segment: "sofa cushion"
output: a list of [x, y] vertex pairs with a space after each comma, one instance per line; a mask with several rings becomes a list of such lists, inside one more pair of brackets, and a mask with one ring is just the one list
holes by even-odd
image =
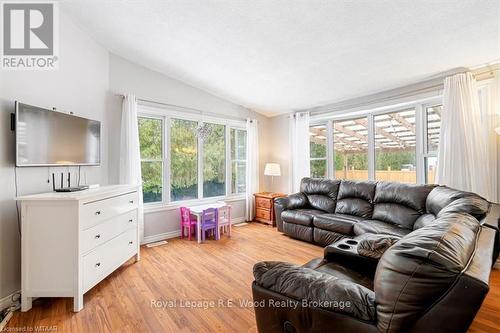
[[301, 182], [300, 191], [302, 193], [304, 193], [308, 200], [311, 207], [317, 209], [332, 213], [335, 211], [337, 197], [340, 181], [338, 180], [323, 179], [307, 178], [303, 178]]
[[381, 258], [377, 267], [374, 285], [377, 308], [377, 326], [380, 332], [404, 332], [409, 331], [414, 322], [444, 295], [456, 281], [468, 264], [476, 246], [476, 238], [480, 228], [478, 221], [469, 214], [459, 213], [451, 213], [444, 216], [434, 223], [419, 229], [404, 237], [386, 251]]
[[412, 229], [415, 222], [425, 211], [425, 205], [428, 194], [434, 187], [434, 185], [416, 185], [391, 182], [377, 182], [374, 200], [374, 206], [372, 218], [375, 219], [403, 226], [407, 228]]
[[470, 195], [465, 197], [458, 199], [454, 201], [448, 205], [439, 212], [438, 217], [448, 213], [466, 213], [470, 214], [474, 216], [478, 219], [481, 219], [488, 213], [489, 209], [490, 203], [484, 199], [476, 195]]
[[336, 233], [338, 232], [330, 231], [326, 230], [315, 227], [313, 231], [313, 237], [314, 243], [324, 247], [332, 244], [346, 237], [344, 234]]
[[312, 209], [298, 209], [294, 210], [289, 210], [282, 212], [281, 216], [282, 220], [288, 223], [310, 226], [312, 226], [313, 216], [318, 215], [324, 214], [325, 212], [320, 210]]
[[[375, 305], [374, 300], [375, 296], [373, 291], [360, 284], [326, 273], [311, 269], [287, 263], [279, 262], [260, 262], [255, 265], [253, 271], [256, 284], [261, 287], [286, 296], [295, 300], [306, 301], [310, 301], [322, 304], [321, 308], [331, 311], [342, 313], [346, 315], [366, 321], [375, 321]], [[331, 300], [338, 301], [349, 300], [351, 306], [340, 307], [335, 305]]]
[[311, 226], [306, 226], [298, 224], [283, 222], [283, 232], [287, 235], [293, 238], [299, 239], [308, 242], [313, 242], [313, 229], [315, 229]]
[[352, 215], [340, 214], [323, 214], [313, 217], [313, 225], [318, 228], [339, 233], [346, 235], [353, 235], [353, 228], [354, 224], [358, 222], [363, 220], [363, 218], [356, 216]]
[[280, 202], [285, 200], [286, 198], [286, 204], [284, 208], [287, 210], [291, 210], [305, 208], [309, 207], [309, 203], [307, 198], [304, 194], [299, 192], [299, 193], [292, 194], [285, 198], [279, 198], [275, 199], [275, 203], [277, 201], [279, 205], [281, 203]]
[[377, 220], [365, 220], [359, 222], [354, 225], [353, 229], [354, 235], [361, 235], [367, 233], [381, 234], [392, 235], [402, 237], [410, 233], [412, 230], [405, 228], [396, 225], [381, 221]]
[[353, 215], [366, 218], [371, 218], [373, 208], [372, 204], [375, 193], [376, 182], [358, 182], [346, 180], [342, 180], [339, 189], [337, 200], [336, 213]]
[[473, 193], [456, 190], [445, 186], [437, 186], [429, 194], [426, 201], [426, 209], [428, 213], [432, 213], [437, 217], [440, 211], [458, 199], [469, 198], [468, 200], [463, 200], [456, 205], [453, 209], [454, 212], [461, 212], [468, 213], [479, 219], [481, 219], [487, 212], [490, 204], [484, 199], [478, 195]]
[[413, 230], [416, 230], [420, 228], [425, 226], [430, 225], [436, 220], [436, 217], [432, 214], [422, 214], [415, 222], [413, 228]]

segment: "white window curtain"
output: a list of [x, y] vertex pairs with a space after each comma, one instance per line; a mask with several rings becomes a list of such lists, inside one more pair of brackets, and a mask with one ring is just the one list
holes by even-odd
[[292, 167], [291, 178], [291, 188], [293, 194], [300, 190], [300, 183], [303, 177], [310, 177], [310, 153], [309, 130], [310, 117], [309, 112], [297, 112], [292, 116], [290, 118], [290, 130], [291, 152], [291, 159], [290, 163]]
[[247, 221], [252, 221], [254, 217], [254, 199], [253, 194], [259, 191], [259, 151], [258, 128], [258, 122], [254, 119], [247, 119], [246, 127], [247, 131], [247, 147], [246, 158], [247, 162], [246, 183], [246, 212], [245, 216]]
[[497, 170], [491, 170], [489, 148], [491, 135], [487, 117], [482, 113], [479, 102], [477, 84], [471, 73], [467, 72], [451, 76], [446, 78], [444, 84], [443, 106], [436, 178], [437, 183], [449, 186], [457, 189], [474, 192], [492, 201], [496, 186], [491, 180], [491, 174]]
[[131, 94], [126, 94], [123, 99], [122, 108], [120, 151], [119, 180], [121, 184], [141, 185], [139, 199], [139, 214], [138, 218], [139, 228], [139, 238], [142, 243], [144, 237], [144, 225], [143, 208], [142, 185], [140, 150], [138, 125], [137, 106], [137, 100], [135, 96]]

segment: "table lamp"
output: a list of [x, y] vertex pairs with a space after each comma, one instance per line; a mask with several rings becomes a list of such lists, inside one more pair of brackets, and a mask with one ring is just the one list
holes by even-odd
[[280, 164], [276, 163], [266, 163], [264, 173], [264, 175], [273, 177], [272, 178], [272, 185], [274, 176], [281, 176], [281, 173]]

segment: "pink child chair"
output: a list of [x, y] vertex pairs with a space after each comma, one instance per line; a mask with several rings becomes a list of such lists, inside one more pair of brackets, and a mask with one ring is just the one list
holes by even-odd
[[[227, 205], [224, 206], [219, 208], [218, 209], [218, 225], [220, 234], [224, 233], [224, 232], [228, 231], [228, 236], [231, 236], [231, 206]], [[221, 230], [222, 228], [222, 232], [220, 232]]]
[[195, 235], [196, 233], [196, 229], [197, 219], [191, 216], [190, 209], [186, 207], [182, 207], [180, 208], [181, 214], [181, 239], [184, 238], [184, 231], [186, 227], [188, 231], [188, 239], [191, 240], [191, 236], [194, 230]]

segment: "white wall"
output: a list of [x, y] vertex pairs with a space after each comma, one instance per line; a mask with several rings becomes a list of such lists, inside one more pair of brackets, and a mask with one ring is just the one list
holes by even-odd
[[[121, 57], [111, 54], [109, 61], [110, 66], [108, 102], [108, 122], [113, 125], [110, 126], [109, 141], [110, 182], [118, 182], [119, 148], [121, 109], [122, 99], [116, 94], [131, 93], [135, 94], [138, 98], [185, 107], [194, 108], [222, 115], [245, 118], [257, 118], [259, 123], [259, 133], [261, 142], [260, 161], [261, 187], [266, 188], [266, 180], [263, 174], [263, 169], [268, 156], [268, 118], [238, 105], [234, 104], [157, 72], [131, 62]], [[145, 222], [145, 237], [149, 240], [175, 235], [179, 230], [179, 213], [177, 208], [172, 208], [149, 211], [146, 207]], [[244, 219], [245, 204], [242, 200], [232, 202], [233, 210], [233, 217], [237, 220]]]
[[[58, 71], [0, 71], [0, 152], [0, 176], [2, 189], [0, 193], [0, 299], [20, 289], [20, 239], [16, 217], [14, 177], [15, 147], [14, 133], [10, 131], [10, 113], [14, 111], [14, 101], [16, 100], [40, 106], [55, 107], [60, 110], [72, 111], [76, 114], [103, 121], [102, 128], [102, 166], [81, 168], [91, 183], [107, 183], [107, 125], [105, 117], [106, 105], [106, 91], [108, 87], [108, 52], [91, 39], [61, 13], [60, 18], [60, 66]], [[49, 168], [37, 167], [39, 168], [18, 168], [18, 194], [43, 192], [51, 190], [51, 184], [47, 183]], [[54, 171], [60, 171], [56, 168], [50, 169]]]
[[289, 114], [277, 116], [269, 119], [269, 139], [272, 144], [272, 150], [270, 151], [268, 159], [275, 163], [279, 163], [281, 167], [281, 177], [274, 177], [274, 181], [272, 184], [268, 179], [268, 186], [271, 191], [284, 193], [288, 194], [291, 193], [290, 183], [291, 171], [291, 162], [289, 132]]

